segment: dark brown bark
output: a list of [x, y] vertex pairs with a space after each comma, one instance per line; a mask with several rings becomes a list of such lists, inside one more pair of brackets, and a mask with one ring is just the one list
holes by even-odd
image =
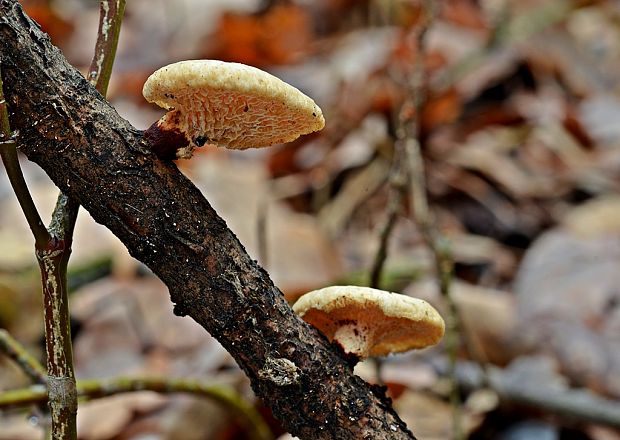
[[14, 0], [0, 0], [0, 56], [12, 129], [17, 130], [20, 150], [43, 168], [62, 191], [79, 202], [93, 217], [120, 238], [133, 256], [146, 264], [168, 287], [177, 314], [191, 316], [219, 341], [233, 356], [250, 379], [255, 393], [265, 401], [290, 432], [304, 439], [414, 439], [390, 406], [389, 399], [359, 378], [326, 340], [294, 314], [265, 271], [252, 260], [234, 235], [192, 183], [181, 174], [173, 163], [160, 161], [146, 149], [141, 133], [124, 120], [64, 58]]

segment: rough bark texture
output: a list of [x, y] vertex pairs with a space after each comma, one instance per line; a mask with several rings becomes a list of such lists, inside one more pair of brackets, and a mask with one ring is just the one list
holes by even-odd
[[79, 201], [97, 221], [106, 226], [123, 241], [132, 255], [147, 265], [168, 286], [177, 314], [191, 316], [223, 344], [250, 378], [255, 393], [265, 401], [290, 432], [304, 439], [409, 439], [414, 438], [392, 409], [384, 395], [355, 376], [335, 348], [294, 314], [265, 271], [252, 261], [238, 240], [197, 189], [177, 169], [173, 163], [160, 161], [145, 148], [142, 134], [121, 118], [113, 109], [64, 58], [14, 0], [0, 0], [0, 56], [12, 128], [17, 131], [20, 150], [43, 168], [62, 191]]

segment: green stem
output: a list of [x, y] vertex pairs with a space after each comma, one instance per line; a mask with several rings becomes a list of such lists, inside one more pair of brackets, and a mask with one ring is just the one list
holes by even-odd
[[[67, 268], [70, 255], [74, 229], [79, 209], [79, 202], [60, 192], [47, 234], [51, 238], [44, 244], [37, 242], [36, 248], [42, 277], [44, 298], [49, 398], [49, 404], [52, 415], [52, 439], [73, 440], [77, 439], [76, 417], [78, 405], [70, 328], [67, 281]], [[106, 94], [112, 70], [125, 7], [125, 0], [101, 0], [99, 32], [93, 59], [88, 75], [88, 79], [102, 95]]]
[[382, 288], [381, 283], [387, 258], [389, 241], [401, 209], [403, 197], [406, 191], [405, 178], [405, 170], [403, 166], [402, 156], [400, 149], [396, 149], [394, 155], [394, 161], [390, 175], [389, 184], [389, 196], [386, 217], [379, 233], [379, 244], [371, 267], [370, 274], [369, 287], [376, 288]]
[[15, 142], [11, 135], [8, 115], [8, 111], [3, 91], [2, 76], [0, 71], [0, 155], [4, 164], [9, 180], [35, 239], [36, 245], [44, 245], [49, 239], [49, 235], [43, 223], [27, 187], [19, 162]]
[[[232, 389], [215, 385], [208, 385], [197, 381], [184, 379], [152, 378], [126, 378], [121, 377], [105, 380], [81, 380], [77, 382], [77, 393], [79, 397], [91, 399], [104, 397], [122, 393], [138, 391], [152, 391], [162, 393], [169, 393], [184, 392], [211, 399], [223, 405], [233, 411], [238, 416], [245, 427], [249, 438], [253, 440], [273, 440], [273, 434], [257, 410]], [[0, 393], [0, 408], [20, 406], [44, 402], [47, 398], [47, 392], [43, 386], [33, 386], [25, 389], [13, 390]]]
[[29, 376], [35, 383], [42, 384], [46, 384], [46, 372], [42, 365], [15, 339], [11, 336], [9, 332], [4, 329], [0, 329], [0, 351], [3, 352], [17, 364], [19, 365], [23, 372]]
[[45, 385], [41, 384], [37, 384], [28, 388], [11, 390], [0, 392], [0, 408], [22, 406], [26, 406], [31, 404], [42, 403], [47, 400], [47, 389]]
[[49, 403], [52, 419], [52, 438], [60, 440], [72, 440], [77, 438], [76, 418], [77, 412], [77, 396], [71, 338], [69, 309], [67, 287], [67, 266], [70, 254], [70, 247], [66, 246], [64, 238], [54, 237], [45, 248], [36, 251], [42, 278], [44, 304]]
[[459, 320], [457, 307], [451, 295], [451, 287], [453, 276], [453, 260], [449, 242], [442, 235], [437, 227], [428, 201], [425, 169], [420, 138], [420, 116], [424, 105], [428, 98], [428, 79], [425, 71], [424, 60], [426, 36], [437, 15], [437, 3], [433, 0], [424, 0], [423, 7], [425, 19], [422, 25], [417, 29], [416, 42], [418, 54], [409, 83], [410, 100], [414, 108], [414, 117], [408, 121], [401, 116], [401, 123], [398, 132], [400, 145], [403, 149], [409, 172], [410, 186], [410, 205], [413, 211], [413, 217], [433, 255], [437, 281], [440, 293], [448, 307], [447, 325], [445, 339], [446, 349], [450, 361], [449, 374], [451, 383], [450, 398], [453, 414], [452, 439], [459, 440], [463, 438], [460, 395], [456, 374], [456, 366], [459, 342]]
[[87, 78], [103, 96], [106, 96], [107, 89], [111, 75], [116, 53], [126, 1], [124, 0], [101, 0], [100, 7], [100, 19], [99, 24], [98, 37], [95, 48], [95, 53], [88, 73]]

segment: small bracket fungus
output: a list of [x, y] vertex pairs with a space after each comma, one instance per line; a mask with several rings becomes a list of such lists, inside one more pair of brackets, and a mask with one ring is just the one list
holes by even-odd
[[144, 135], [152, 150], [161, 158], [190, 158], [195, 147], [200, 147], [208, 143], [234, 149], [241, 149], [263, 147], [292, 141], [301, 135], [321, 130], [325, 123], [321, 110], [312, 100], [297, 89], [272, 75], [251, 66], [214, 60], [191, 60], [179, 62], [163, 67], [152, 74], [144, 84], [143, 94], [147, 101], [154, 103], [169, 111], [146, 131]]
[[351, 354], [361, 359], [371, 356], [383, 356], [393, 353], [422, 348], [438, 343], [444, 333], [445, 328], [444, 321], [436, 310], [425, 301], [403, 295], [370, 288], [353, 286], [332, 286], [310, 292], [300, 297], [293, 307], [295, 312], [326, 335], [329, 339], [337, 342], [347, 354]]

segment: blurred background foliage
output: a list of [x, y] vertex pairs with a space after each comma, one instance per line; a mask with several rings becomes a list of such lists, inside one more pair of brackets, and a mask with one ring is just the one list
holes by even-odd
[[[410, 40], [424, 13], [418, 0], [129, 0], [108, 97], [118, 113], [143, 130], [163, 113], [143, 100], [140, 89], [148, 75], [161, 66], [181, 59], [212, 58], [251, 64], [275, 74], [315, 99], [326, 115], [326, 129], [283, 146], [239, 152], [204, 146], [193, 159], [178, 162], [256, 259], [267, 269], [291, 302], [305, 291], [335, 283], [367, 284], [386, 216], [395, 164], [396, 119], [407, 96], [407, 82], [417, 61], [423, 62], [425, 101], [418, 117], [428, 196], [437, 228], [449, 239], [455, 265], [453, 295], [462, 323], [458, 368], [465, 435], [473, 439], [620, 439], [620, 122], [620, 3], [612, 0], [437, 0], [437, 15], [429, 27], [423, 52]], [[181, 376], [232, 385], [252, 401], [248, 382], [225, 351], [190, 319], [174, 317], [165, 287], [127, 253], [114, 236], [80, 212], [70, 270], [77, 377], [100, 378], [123, 374]], [[192, 397], [133, 393], [81, 404], [78, 428], [82, 439], [244, 439], [244, 433], [224, 408]], [[41, 357], [42, 327], [40, 289], [32, 239], [5, 177], [0, 177], [0, 324]], [[445, 385], [445, 352], [442, 347], [386, 359], [380, 372], [399, 412], [419, 439], [450, 439], [453, 420]], [[432, 257], [405, 201], [389, 241], [380, 287], [427, 299], [446, 313], [436, 287]], [[22, 0], [27, 13], [38, 22], [73, 65], [87, 73], [96, 37], [100, 2], [93, 0]], [[41, 438], [39, 409], [0, 412], [0, 440]], [[50, 214], [57, 193], [42, 171], [24, 159], [23, 166], [37, 205]], [[0, 390], [27, 385], [27, 377], [0, 356]], [[519, 399], [519, 390], [532, 390], [576, 405], [562, 412], [544, 399]], [[370, 382], [379, 380], [371, 363], [363, 363], [355, 370]], [[258, 401], [276, 436], [285, 434]]]

